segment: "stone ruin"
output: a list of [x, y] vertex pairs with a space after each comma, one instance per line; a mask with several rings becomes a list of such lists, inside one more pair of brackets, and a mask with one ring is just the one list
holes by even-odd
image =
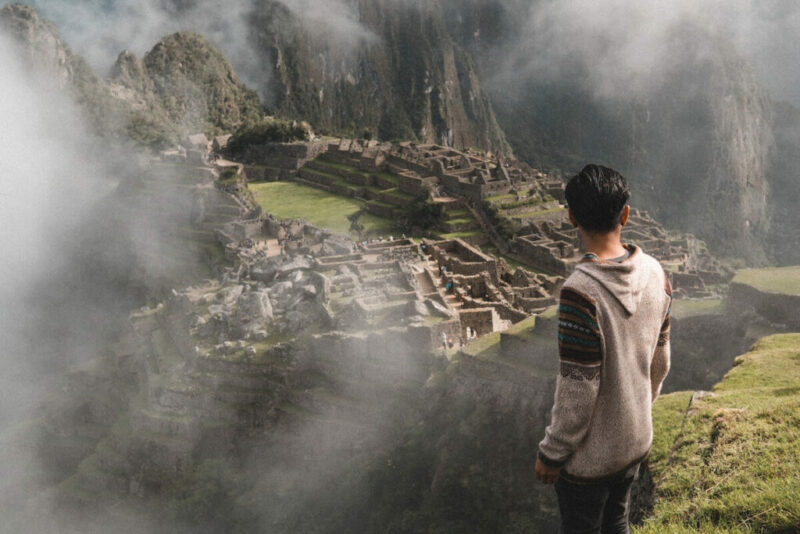
[[507, 161], [489, 154], [478, 153], [472, 150], [460, 151], [444, 146], [406, 142], [393, 144], [374, 141], [343, 140], [330, 144], [324, 158], [332, 161], [355, 166], [365, 172], [385, 172], [399, 177], [398, 187], [403, 192], [415, 195], [429, 188], [440, 188], [442, 194], [452, 194], [476, 203], [490, 196], [506, 194], [510, 192], [525, 191], [542, 196], [542, 200], [551, 197], [556, 199], [563, 198], [563, 190], [558, 179], [535, 170], [523, 163], [515, 161]]
[[[675, 298], [713, 298], [717, 296], [718, 286], [723, 285], [730, 280], [732, 272], [709, 254], [703, 243], [690, 234], [669, 233], [645, 211], [633, 208], [627, 225], [623, 228], [622, 235], [623, 241], [637, 245], [660, 261], [671, 281]], [[564, 276], [568, 275], [583, 256], [578, 232], [563, 215], [560, 219], [536, 221], [523, 228], [511, 243], [511, 249], [514, 254], [533, 267]]]
[[[537, 171], [520, 162], [508, 162], [492, 155], [433, 145], [343, 139], [334, 143], [268, 143], [249, 155], [258, 164], [271, 163], [291, 172], [281, 175], [340, 195], [364, 198], [366, 211], [385, 218], [397, 218], [419, 194], [433, 191], [435, 195], [454, 195], [447, 198], [456, 210], [462, 207], [462, 200], [473, 206], [488, 198], [509, 197], [511, 208], [503, 210], [503, 215], [515, 221], [521, 227], [511, 242], [501, 243], [501, 248], [526, 265], [559, 276], [567, 276], [582, 256], [578, 234], [568, 221], [563, 207], [564, 185], [558, 177]], [[703, 243], [690, 234], [669, 233], [645, 211], [633, 209], [628, 224], [623, 231], [623, 239], [641, 247], [660, 261], [667, 271], [677, 297], [689, 298], [715, 298], [719, 288], [730, 280], [732, 272], [709, 254]], [[187, 154], [183, 162], [209, 167], [216, 160], [208, 155], [212, 149], [218, 150], [229, 140], [228, 136], [216, 137], [212, 143], [203, 134], [187, 137], [178, 154]], [[251, 203], [247, 206], [251, 220], [235, 222], [225, 243], [238, 242], [260, 231], [263, 221], [258, 207]], [[257, 179], [270, 179], [249, 165], [233, 164], [244, 179], [227, 187], [244, 187], [247, 176], [252, 175]], [[176, 159], [174, 151], [162, 154], [162, 161], [169, 162]], [[297, 248], [296, 239], [283, 240], [284, 247]], [[239, 199], [248, 197], [244, 191], [226, 191]], [[203, 157], [189, 157], [196, 150], [205, 150]], [[216, 175], [225, 170], [216, 163]]]

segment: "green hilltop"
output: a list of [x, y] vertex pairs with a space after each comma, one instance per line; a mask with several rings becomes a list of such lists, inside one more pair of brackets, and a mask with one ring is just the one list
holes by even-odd
[[635, 531], [641, 534], [669, 532], [796, 532], [800, 521], [800, 457], [797, 453], [797, 444], [800, 439], [800, 334], [786, 334], [767, 337], [758, 342], [750, 352], [736, 359], [734, 368], [708, 394], [678, 392], [662, 396], [654, 406], [655, 438], [649, 464], [655, 483], [656, 502], [652, 515]]

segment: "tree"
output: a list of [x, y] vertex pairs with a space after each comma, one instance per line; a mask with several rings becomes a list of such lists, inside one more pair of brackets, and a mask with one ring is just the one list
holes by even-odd
[[365, 210], [363, 208], [347, 216], [347, 218], [350, 223], [349, 231], [358, 235], [359, 240], [362, 240], [363, 236], [364, 226], [359, 221], [360, 217], [364, 214]]

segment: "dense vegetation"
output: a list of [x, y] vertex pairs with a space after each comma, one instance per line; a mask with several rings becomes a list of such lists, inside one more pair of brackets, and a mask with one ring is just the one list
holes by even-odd
[[276, 119], [271, 117], [266, 117], [254, 122], [247, 123], [238, 128], [230, 139], [226, 148], [226, 153], [234, 157], [242, 154], [248, 147], [260, 145], [266, 143], [285, 143], [297, 141], [309, 141], [311, 134], [309, 125], [301, 122]]
[[398, 231], [410, 234], [423, 234], [440, 228], [445, 219], [445, 212], [442, 204], [431, 201], [427, 192], [420, 196], [408, 207], [404, 210], [403, 214], [396, 222]]

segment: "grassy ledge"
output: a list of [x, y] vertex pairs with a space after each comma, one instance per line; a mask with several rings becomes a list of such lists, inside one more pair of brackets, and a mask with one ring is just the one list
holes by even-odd
[[655, 437], [651, 459], [657, 499], [653, 513], [635, 533], [690, 532], [718, 533], [729, 532], [797, 532], [800, 524], [800, 456], [796, 445], [800, 442], [800, 334], [785, 334], [767, 337], [758, 342], [749, 353], [737, 358], [734, 368], [714, 387], [711, 395], [696, 397], [686, 411], [692, 392], [680, 392], [660, 397], [654, 408]]
[[750, 286], [761, 291], [793, 295], [800, 295], [800, 266], [792, 266], [788, 267], [755, 269], [746, 269], [738, 271], [732, 282]]

